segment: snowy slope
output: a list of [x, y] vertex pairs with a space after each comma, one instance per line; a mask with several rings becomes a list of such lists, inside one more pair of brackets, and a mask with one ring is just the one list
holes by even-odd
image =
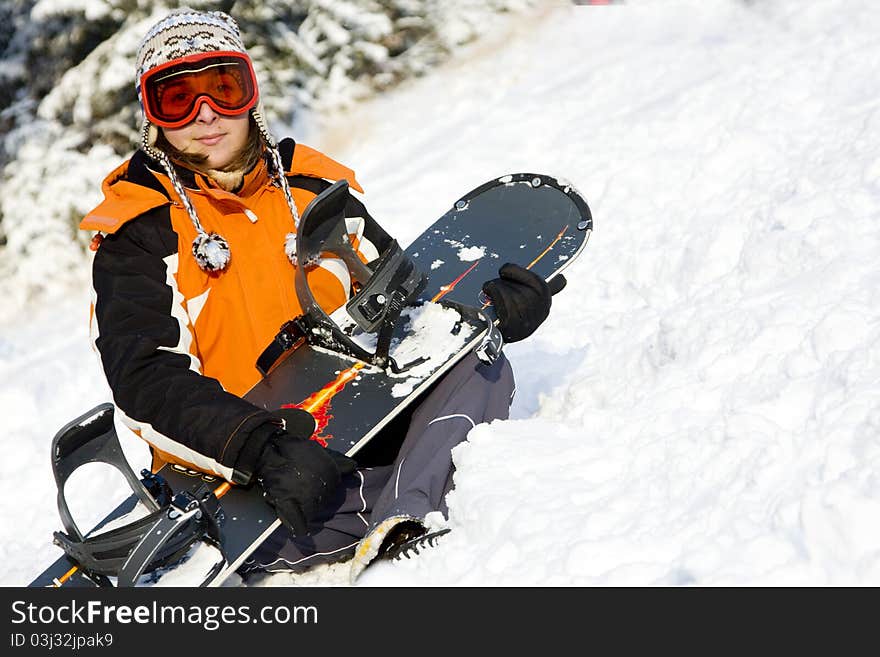
[[[880, 274], [875, 264], [880, 254], [880, 13], [871, 1], [633, 2], [617, 7], [558, 9], [533, 22], [500, 29], [446, 67], [343, 116], [309, 141], [356, 168], [373, 215], [406, 243], [460, 194], [493, 176], [521, 170], [551, 173], [571, 180], [590, 201], [597, 227], [585, 252], [566, 272], [571, 285], [555, 298], [551, 317], [531, 340], [507, 347], [519, 383], [511, 420], [477, 427], [456, 451], [456, 487], [449, 499], [452, 534], [417, 560], [374, 565], [359, 580], [360, 585], [601, 585], [880, 584]], [[52, 312], [39, 308], [27, 322], [3, 326], [0, 341], [0, 410], [8, 438], [0, 490], [0, 584], [26, 583], [55, 552], [46, 542], [58, 523], [47, 459], [49, 438], [62, 424], [108, 395], [85, 338], [86, 292]], [[259, 584], [346, 584], [344, 569], [323, 568], [296, 582], [282, 574]], [[133, 439], [126, 442], [133, 461], [142, 465], [146, 451]], [[98, 515], [110, 494], [103, 492], [86, 510]], [[82, 480], [81, 488], [102, 489], [103, 478]]]

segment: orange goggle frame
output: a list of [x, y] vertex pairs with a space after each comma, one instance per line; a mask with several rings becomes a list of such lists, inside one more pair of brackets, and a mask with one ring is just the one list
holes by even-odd
[[254, 108], [258, 97], [256, 79], [252, 63], [247, 55], [233, 51], [213, 51], [189, 56], [171, 61], [147, 72], [141, 77], [140, 84], [143, 106], [147, 120], [159, 126], [169, 128], [179, 128], [194, 120], [203, 101], [221, 115], [232, 116]]

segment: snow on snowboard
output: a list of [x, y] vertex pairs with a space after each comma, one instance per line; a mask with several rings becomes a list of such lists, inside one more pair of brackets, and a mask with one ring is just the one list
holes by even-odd
[[[361, 263], [349, 244], [344, 212], [348, 184], [340, 180], [316, 197], [303, 214], [297, 239], [298, 268], [295, 284], [304, 315], [287, 322], [257, 363], [266, 376], [243, 397], [268, 410], [296, 406], [310, 411], [319, 423], [313, 439], [354, 457], [390, 423], [466, 354], [474, 350], [482, 360], [491, 361], [502, 348], [493, 310], [480, 289], [508, 261], [529, 268], [550, 281], [581, 252], [592, 230], [592, 217], [586, 202], [570, 184], [546, 175], [522, 173], [491, 180], [466, 195], [403, 251], [394, 242], [370, 268]], [[124, 458], [114, 427], [112, 404], [103, 404], [63, 427], [52, 442], [52, 459], [64, 532], [55, 532], [55, 543], [66, 552], [29, 586], [143, 586], [157, 583], [220, 586], [280, 523], [255, 486], [235, 487], [217, 477], [174, 465], [136, 476]], [[71, 516], [64, 493], [64, 482], [81, 464], [103, 461], [121, 470], [134, 493], [88, 533], [82, 531]], [[302, 272], [328, 251], [345, 262], [359, 290], [346, 306], [328, 317], [314, 301]]]

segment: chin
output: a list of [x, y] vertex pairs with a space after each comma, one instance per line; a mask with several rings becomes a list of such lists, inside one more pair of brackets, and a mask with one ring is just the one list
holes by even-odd
[[231, 162], [233, 158], [225, 157], [220, 158], [218, 157], [210, 157], [210, 155], [206, 161], [206, 164], [209, 168], [214, 169], [221, 170]]

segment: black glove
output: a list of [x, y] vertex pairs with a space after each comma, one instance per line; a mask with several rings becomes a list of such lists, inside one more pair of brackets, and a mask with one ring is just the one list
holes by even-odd
[[552, 295], [564, 288], [566, 281], [562, 275], [555, 276], [549, 284], [538, 275], [518, 265], [508, 263], [499, 268], [499, 277], [485, 282], [482, 287], [483, 291], [492, 300], [499, 322], [498, 327], [506, 343], [516, 342], [530, 336], [548, 316], [551, 305]]
[[316, 442], [309, 439], [316, 426], [314, 419], [308, 412], [298, 409], [283, 409], [274, 413], [285, 420], [285, 429], [279, 428], [270, 435], [256, 464], [255, 473], [263, 490], [265, 499], [274, 509], [285, 526], [296, 536], [308, 534], [308, 525], [313, 520], [324, 504], [330, 500], [340, 483], [342, 475], [352, 473], [358, 467], [355, 461], [333, 450], [323, 448]]

